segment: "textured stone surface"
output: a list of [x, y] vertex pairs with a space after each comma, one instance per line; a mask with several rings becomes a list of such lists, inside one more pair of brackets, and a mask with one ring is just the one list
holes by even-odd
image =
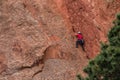
[[[95, 57], [98, 53], [100, 48], [99, 43], [101, 41], [107, 42], [107, 40], [106, 35], [112, 24], [111, 23], [114, 18], [114, 16], [119, 10], [120, 4], [119, 6], [120, 2], [119, 0], [0, 0], [0, 80], [75, 80], [75, 78], [76, 74], [80, 73], [84, 76], [86, 76], [86, 74], [82, 72], [82, 70], [86, 65], [88, 61], [86, 57], [86, 55], [91, 58]], [[77, 49], [75, 47], [75, 43], [76, 39], [73, 34], [73, 33], [78, 31], [82, 31], [85, 41], [85, 48], [86, 52], [83, 52], [81, 48]]]
[[85, 45], [87, 53], [87, 55], [88, 53], [90, 58], [94, 57], [98, 54], [100, 47], [99, 49], [100, 45], [100, 42], [107, 42], [107, 37], [106, 39], [108, 31], [112, 26], [112, 22], [115, 16], [115, 14], [119, 12], [120, 10], [120, 4], [119, 6], [120, 1], [118, 0], [66, 0], [66, 6], [68, 11], [69, 17], [70, 23], [71, 21], [71, 26], [73, 27], [73, 31], [75, 32], [80, 31], [82, 32], [85, 40]]

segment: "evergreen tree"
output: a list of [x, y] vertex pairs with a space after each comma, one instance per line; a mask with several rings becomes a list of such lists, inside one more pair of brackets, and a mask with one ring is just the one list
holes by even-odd
[[[120, 13], [119, 15], [118, 13], [117, 18], [114, 22], [114, 26], [113, 27], [109, 32], [108, 36], [109, 42], [109, 44], [106, 44], [102, 43], [101, 48], [100, 54], [93, 60], [90, 61], [89, 64], [84, 70], [88, 75], [88, 77], [83, 80], [85, 80], [120, 80]], [[79, 75], [79, 80], [82, 80], [84, 79], [80, 78], [80, 77]]]

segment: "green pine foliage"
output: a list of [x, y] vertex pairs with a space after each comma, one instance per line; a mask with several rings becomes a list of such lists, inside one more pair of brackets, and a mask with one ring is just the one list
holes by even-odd
[[117, 20], [114, 21], [115, 25], [114, 26], [111, 30], [108, 35], [109, 41], [111, 46], [116, 46], [120, 47], [120, 14], [118, 15], [117, 16]]
[[95, 59], [90, 61], [89, 64], [84, 70], [88, 75], [88, 77], [84, 79], [81, 79], [79, 76], [79, 80], [120, 80], [120, 13], [119, 15], [118, 13], [117, 18], [114, 22], [114, 26], [113, 27], [109, 32], [108, 36], [109, 42], [109, 44], [106, 44], [102, 43], [101, 45], [101, 49], [100, 53]]
[[85, 80], [79, 75], [81, 74], [77, 75], [77, 78], [80, 80]]

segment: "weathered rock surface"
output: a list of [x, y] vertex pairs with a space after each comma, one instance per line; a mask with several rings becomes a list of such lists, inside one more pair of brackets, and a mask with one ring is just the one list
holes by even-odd
[[[86, 55], [91, 58], [95, 57], [98, 53], [100, 48], [100, 41], [107, 42], [107, 38], [106, 38], [108, 30], [110, 29], [112, 25], [111, 23], [114, 18], [114, 16], [120, 9], [120, 1], [118, 0], [0, 0], [0, 80], [75, 80], [75, 78], [76, 74], [81, 73], [84, 77], [85, 75], [82, 71], [82, 70], [86, 65], [88, 61], [86, 57]], [[77, 49], [75, 47], [75, 40], [76, 40], [73, 34], [73, 33], [78, 31], [82, 31], [85, 41], [85, 48], [86, 52], [83, 52], [81, 48]]]
[[106, 39], [108, 31], [112, 26], [112, 22], [114, 18], [116, 13], [120, 11], [120, 4], [119, 6], [120, 1], [118, 0], [66, 0], [66, 3], [69, 16], [70, 14], [69, 19], [72, 25], [70, 26], [72, 26], [74, 31], [81, 31], [83, 33], [85, 40], [86, 45], [85, 45], [87, 53], [88, 53], [91, 58], [96, 56], [98, 54], [100, 47], [99, 49], [100, 45], [100, 42], [107, 42], [107, 37]]

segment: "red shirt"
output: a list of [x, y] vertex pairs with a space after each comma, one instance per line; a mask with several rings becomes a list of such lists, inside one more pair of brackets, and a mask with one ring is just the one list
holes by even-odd
[[77, 34], [76, 36], [78, 40], [84, 39], [83, 38], [82, 34]]

